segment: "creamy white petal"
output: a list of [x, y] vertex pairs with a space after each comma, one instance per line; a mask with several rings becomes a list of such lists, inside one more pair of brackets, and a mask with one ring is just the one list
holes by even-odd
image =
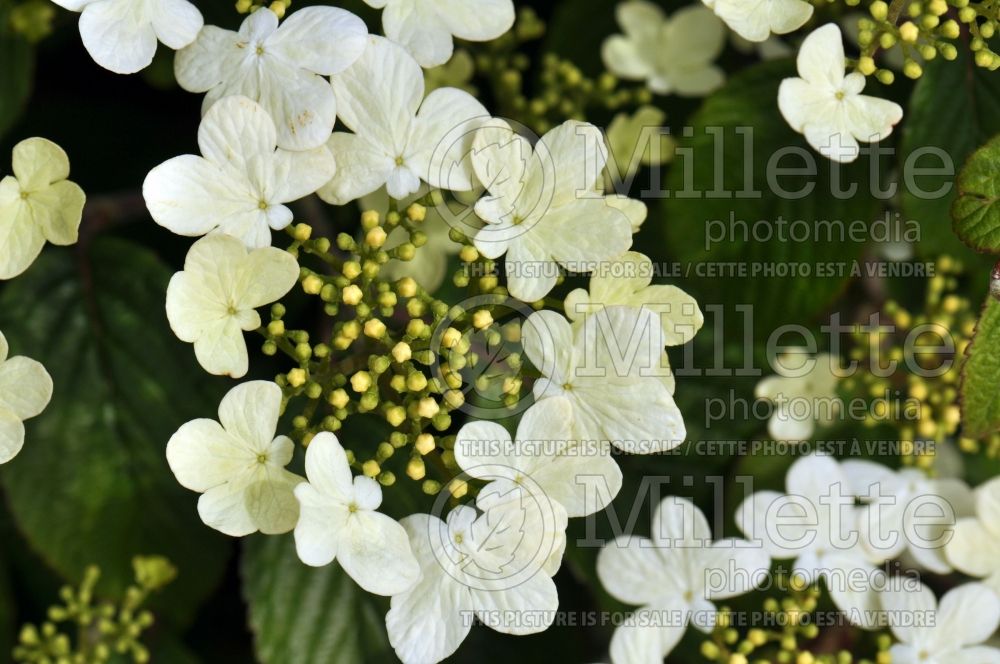
[[178, 482], [184, 487], [194, 491], [203, 492], [220, 485], [252, 466], [256, 461], [255, 451], [245, 442], [226, 432], [218, 422], [208, 419], [198, 419], [184, 424], [168, 441], [166, 452], [167, 461]]
[[380, 595], [397, 595], [416, 585], [421, 573], [420, 567], [411, 550], [407, 531], [395, 520], [381, 513], [365, 510], [360, 510], [350, 516], [342, 533], [343, 539], [338, 546], [337, 559], [348, 574], [366, 591]]
[[167, 46], [175, 50], [185, 47], [195, 40], [204, 24], [203, 17], [196, 7], [187, 0], [153, 0], [152, 25], [158, 39]]
[[343, 205], [376, 191], [386, 184], [395, 167], [394, 161], [384, 148], [356, 134], [337, 132], [332, 135], [328, 144], [329, 149], [336, 159], [337, 167], [334, 177], [316, 192], [325, 201], [333, 205]]
[[324, 76], [336, 74], [347, 68], [360, 57], [366, 46], [368, 31], [363, 21], [354, 14], [336, 7], [305, 7], [290, 14], [268, 42], [268, 48], [276, 49], [288, 60], [303, 68]]
[[138, 11], [131, 0], [106, 0], [89, 4], [84, 8], [79, 21], [79, 28], [84, 46], [97, 64], [115, 73], [130, 74], [140, 71], [151, 63], [157, 47], [157, 36], [150, 18], [144, 9]]
[[0, 464], [7, 463], [19, 453], [23, 446], [25, 438], [25, 429], [22, 420], [14, 414], [4, 409], [0, 409]]
[[36, 361], [25, 357], [17, 356], [0, 363], [0, 410], [6, 410], [23, 420], [39, 415], [49, 403], [53, 390], [53, 381], [43, 365]]
[[489, 41], [497, 38], [506, 32], [513, 26], [515, 18], [514, 3], [510, 0], [437, 0], [438, 14], [450, 32], [458, 38], [471, 41]]
[[440, 88], [431, 92], [423, 102], [414, 122], [406, 156], [406, 163], [421, 179], [432, 186], [453, 191], [467, 191], [473, 188], [473, 170], [469, 158], [476, 127], [490, 115], [485, 107], [467, 92], [453, 88]]

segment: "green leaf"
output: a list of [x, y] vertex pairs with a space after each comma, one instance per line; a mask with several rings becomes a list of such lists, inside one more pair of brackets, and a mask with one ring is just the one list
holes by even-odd
[[967, 359], [962, 369], [961, 400], [963, 418], [962, 423], [963, 435], [972, 438], [982, 438], [1000, 429], [1000, 351], [1000, 302], [988, 296], [972, 342], [967, 351]]
[[7, 132], [18, 118], [25, 105], [30, 94], [34, 64], [34, 49], [24, 38], [11, 32], [8, 26], [8, 18], [9, 8], [4, 4], [0, 4], [0, 77], [0, 138]]
[[245, 541], [241, 569], [244, 597], [249, 607], [250, 625], [255, 635], [255, 648], [258, 659], [264, 664], [353, 664], [370, 661], [390, 651], [384, 624], [386, 602], [361, 590], [336, 562], [321, 568], [308, 567], [298, 559], [292, 535], [278, 537], [255, 536]]
[[221, 575], [230, 549], [227, 539], [202, 525], [196, 513], [196, 495], [179, 486], [167, 466], [164, 451], [169, 436], [185, 421], [214, 414], [220, 395], [193, 359], [192, 350], [172, 337], [163, 306], [170, 270], [150, 251], [123, 240], [101, 239], [75, 253], [49, 248], [26, 274], [8, 284], [0, 296], [0, 324], [14, 352], [42, 361], [54, 379], [54, 398], [42, 415], [29, 421], [25, 447], [1, 472], [14, 520], [35, 550], [59, 573], [75, 582], [91, 562], [102, 567], [102, 588], [117, 595], [132, 581], [131, 558], [138, 554], [165, 554], [179, 569], [178, 578], [156, 597], [161, 611], [176, 619], [190, 619], [193, 610], [212, 590]]
[[[930, 156], [919, 158], [913, 153], [922, 149], [936, 149], [944, 151], [957, 171], [974, 150], [1000, 131], [1000, 78], [995, 73], [976, 66], [968, 49], [959, 47], [956, 61], [948, 61], [938, 58], [928, 63], [912, 94], [905, 116], [900, 164], [904, 165], [913, 158], [912, 166], [936, 168], [942, 162]], [[904, 187], [902, 194], [902, 211], [905, 218], [919, 221], [921, 231], [921, 245], [927, 248], [928, 253], [935, 256], [943, 252], [968, 253], [957, 240], [948, 221], [949, 210], [956, 198], [954, 175], [940, 174], [914, 175], [913, 182], [916, 187]], [[936, 196], [924, 195], [920, 192], [933, 192], [943, 187], [949, 189], [945, 194]]]
[[951, 210], [955, 231], [963, 242], [977, 251], [1000, 253], [1000, 209], [996, 205], [1000, 197], [1000, 136], [997, 136], [984, 146], [972, 154], [960, 174], [958, 180], [958, 196]]
[[[699, 279], [681, 285], [703, 303], [724, 303], [728, 319], [740, 318], [731, 307], [753, 302], [755, 320], [768, 334], [777, 325], [805, 321], [825, 310], [846, 284], [867, 240], [867, 229], [878, 213], [878, 204], [867, 188], [870, 164], [864, 156], [851, 165], [837, 165], [810, 148], [787, 124], [777, 109], [777, 88], [783, 78], [796, 75], [791, 61], [775, 61], [758, 64], [734, 76], [723, 88], [709, 97], [691, 120], [691, 136], [681, 137], [677, 157], [670, 167], [662, 224], [667, 239], [659, 251], [669, 251], [680, 262], [683, 275]], [[785, 169], [799, 169], [800, 173], [776, 175], [771, 160]], [[857, 182], [856, 194], [838, 194], [838, 187], [847, 187]], [[847, 232], [852, 223], [866, 231], [851, 239]], [[814, 176], [802, 173], [810, 162], [817, 168]], [[768, 182], [772, 176], [781, 189], [795, 196], [780, 195], [780, 190]]]

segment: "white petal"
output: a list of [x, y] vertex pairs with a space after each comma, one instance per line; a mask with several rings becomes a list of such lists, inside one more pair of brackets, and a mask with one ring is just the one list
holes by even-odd
[[[914, 644], [933, 619], [933, 614], [937, 609], [937, 601], [932, 590], [918, 580], [908, 579], [887, 589], [880, 594], [881, 607], [886, 612], [891, 630], [902, 642]], [[904, 587], [899, 584], [909, 584]], [[917, 622], [920, 618], [924, 622]]]
[[[472, 589], [473, 599], [476, 605], [476, 616], [487, 626], [501, 633], [519, 635], [534, 634], [545, 630], [553, 623], [558, 607], [558, 594], [555, 584], [550, 577], [540, 571], [513, 587], [493, 591], [478, 589]], [[511, 620], [509, 616], [534, 615], [538, 618], [534, 620]]]
[[130, 74], [140, 71], [151, 63], [157, 47], [157, 36], [146, 12], [136, 9], [131, 0], [106, 0], [87, 5], [80, 16], [79, 29], [84, 45], [96, 63], [109, 70], [121, 74]]
[[487, 41], [495, 39], [508, 31], [514, 25], [515, 13], [513, 0], [437, 0], [438, 12], [441, 19], [452, 34], [461, 39], [472, 41]]
[[23, 447], [25, 436], [25, 429], [22, 420], [12, 413], [6, 410], [0, 409], [0, 464], [7, 463], [17, 455]]
[[[45, 238], [41, 228], [31, 220], [30, 206], [18, 199], [16, 202], [0, 207], [0, 279], [10, 279], [24, 272], [36, 259], [45, 243]], [[17, 187], [14, 178], [7, 176], [0, 187]]]
[[641, 608], [628, 618], [624, 624], [616, 629], [612, 637], [610, 648], [610, 656], [613, 664], [660, 664], [681, 639], [687, 627], [686, 608], [681, 602], [672, 602], [662, 605]]
[[304, 7], [288, 16], [267, 43], [268, 49], [277, 49], [287, 60], [303, 68], [321, 75], [327, 76], [339, 73], [354, 63], [361, 55], [365, 48], [368, 34], [365, 24], [359, 17], [343, 9], [332, 7]]
[[653, 74], [653, 66], [647, 54], [640, 50], [639, 45], [634, 41], [620, 35], [613, 35], [605, 40], [602, 45], [602, 58], [605, 65], [612, 73], [622, 78], [630, 80], [641, 80], [647, 78]]
[[230, 482], [219, 485], [208, 490], [199, 498], [198, 505], [199, 516], [206, 525], [230, 536], [237, 537], [245, 536], [259, 530], [249, 511], [245, 485]]
[[452, 35], [444, 24], [443, 19], [432, 3], [421, 0], [395, 0], [388, 4], [382, 15], [383, 28], [386, 36], [394, 42], [402, 45], [422, 67], [434, 67], [444, 64], [451, 58], [453, 51]]
[[466, 586], [461, 584], [443, 569], [432, 549], [432, 537], [439, 537], [444, 524], [435, 517], [423, 514], [414, 514], [400, 521], [409, 537], [412, 550], [420, 566], [422, 576], [418, 584], [406, 592], [393, 596], [390, 609], [386, 616], [386, 625], [390, 642], [400, 660], [406, 664], [435, 664], [454, 653], [470, 631], [472, 622], [468, 617], [473, 608], [471, 594]]
[[178, 482], [184, 487], [194, 491], [203, 492], [227, 482], [256, 462], [256, 454], [245, 442], [227, 433], [218, 422], [208, 419], [198, 419], [184, 424], [168, 441], [166, 452], [167, 461]]
[[0, 363], [0, 410], [6, 410], [22, 420], [39, 415], [49, 403], [53, 390], [53, 381], [43, 365], [36, 361], [25, 357], [17, 356]]
[[510, 294], [516, 298], [525, 302], [533, 302], [543, 299], [555, 286], [558, 279], [558, 271], [549, 251], [528, 232], [511, 242], [506, 253], [505, 267]]
[[803, 42], [797, 57], [797, 68], [800, 76], [813, 85], [826, 85], [833, 89], [838, 89], [843, 81], [846, 64], [840, 28], [834, 23], [828, 23], [810, 33]]
[[267, 246], [250, 251], [241, 262], [239, 271], [233, 276], [232, 292], [234, 303], [240, 310], [254, 309], [276, 301], [288, 293], [297, 282], [300, 270], [297, 262], [293, 256], [286, 251]]
[[290, 150], [309, 150], [324, 145], [329, 138], [335, 123], [337, 111], [336, 99], [333, 91], [325, 78], [296, 67], [294, 63], [275, 58], [261, 69], [259, 96], [260, 104], [274, 120], [277, 131], [277, 144], [282, 148]]
[[176, 50], [184, 47], [192, 43], [198, 35], [204, 24], [203, 17], [196, 7], [187, 0], [156, 0], [153, 11], [152, 24], [157, 38], [167, 46]]
[[299, 517], [299, 505], [294, 494], [295, 487], [302, 481], [299, 477], [281, 468], [275, 468], [268, 466], [258, 481], [253, 483], [246, 488], [246, 508], [256, 528], [263, 534], [282, 534], [293, 529]]
[[607, 162], [608, 156], [607, 148], [603, 133], [593, 124], [570, 120], [551, 130], [543, 136], [534, 148], [538, 158], [532, 162], [532, 166], [541, 169], [541, 173], [532, 173], [529, 177], [535, 179], [542, 178], [552, 190], [551, 206], [557, 207], [571, 203], [582, 197], [590, 195]]
[[397, 595], [413, 587], [420, 575], [420, 568], [411, 550], [406, 530], [392, 518], [377, 512], [359, 510], [350, 517], [343, 533], [344, 538], [338, 547], [337, 557], [344, 570], [366, 591], [380, 595]]
[[522, 470], [510, 434], [496, 422], [474, 421], [466, 424], [460, 429], [456, 436], [454, 451], [456, 461], [461, 468], [472, 476], [484, 479], [496, 479], [498, 472], [503, 476], [513, 480], [518, 470]]
[[568, 321], [556, 312], [548, 310], [543, 310], [530, 315], [523, 325], [522, 334], [522, 345], [529, 360], [542, 375], [560, 383], [567, 379], [572, 368], [573, 342], [573, 331]]
[[334, 177], [326, 184], [319, 189], [318, 194], [324, 201], [333, 205], [343, 205], [376, 191], [386, 183], [395, 166], [394, 161], [382, 148], [355, 134], [337, 132], [332, 135], [328, 144], [329, 149], [336, 159], [337, 167]]
[[282, 393], [277, 384], [269, 381], [250, 381], [232, 388], [223, 399], [219, 407], [220, 422], [227, 432], [243, 441], [252, 449], [263, 452], [270, 446], [274, 438], [282, 405]]
[[598, 554], [597, 563], [597, 573], [602, 585], [612, 596], [625, 603], [636, 605], [646, 605], [665, 598], [682, 595], [687, 589], [687, 579], [683, 576], [685, 572], [680, 565], [681, 557], [676, 549], [659, 547], [647, 538], [626, 536], [618, 538], [604, 546]]
[[534, 234], [546, 238], [540, 241], [550, 250], [550, 254], [561, 264], [573, 271], [579, 271], [596, 263], [607, 261], [625, 252], [632, 244], [631, 221], [622, 211], [608, 204], [603, 197], [593, 198], [579, 198], [559, 207], [551, 208], [539, 224]]
[[[240, 76], [239, 72], [245, 53], [245, 46], [240, 48], [241, 38], [238, 33], [211, 25], [205, 25], [193, 42], [176, 53], [174, 64], [175, 77], [182, 88], [191, 92], [206, 92], [221, 85], [229, 92], [231, 78]], [[248, 88], [245, 92], [253, 94]]]
[[396, 44], [382, 37], [369, 36], [367, 46], [361, 57], [345, 71], [330, 77], [337, 101], [339, 117], [347, 127], [381, 149], [396, 152], [395, 156], [401, 156], [410, 133], [410, 128], [424, 94], [423, 73], [419, 66], [406, 51]]
[[315, 480], [310, 476], [309, 483], [302, 483], [296, 486], [294, 494], [299, 503], [300, 511], [294, 532], [297, 555], [304, 564], [316, 567], [326, 566], [335, 560], [339, 549], [350, 513], [346, 504], [333, 501], [318, 491], [313, 484]]
[[311, 485], [322, 494], [348, 503], [353, 493], [353, 479], [346, 454], [335, 434], [328, 432], [322, 432], [314, 437], [307, 448], [305, 463], [306, 475]]
[[490, 115], [484, 106], [465, 91], [453, 88], [439, 88], [428, 95], [421, 106], [416, 118], [406, 157], [407, 165], [422, 179], [432, 186], [453, 191], [466, 191], [472, 189], [473, 170], [469, 158], [476, 127]]
[[941, 598], [937, 615], [938, 620], [934, 630], [936, 641], [942, 647], [966, 646], [982, 643], [995, 633], [1000, 625], [1000, 598], [988, 587], [979, 583], [968, 583], [952, 589]]
[[252, 228], [260, 224], [261, 214], [246, 185], [242, 185], [223, 169], [201, 157], [183, 154], [155, 167], [147, 176], [143, 186], [143, 195], [151, 216], [158, 224], [179, 235], [196, 236], [206, 234], [224, 221], [229, 224], [237, 223]]

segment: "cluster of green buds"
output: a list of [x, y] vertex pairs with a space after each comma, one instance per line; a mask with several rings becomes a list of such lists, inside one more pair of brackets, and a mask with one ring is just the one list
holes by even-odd
[[876, 52], [899, 48], [903, 57], [903, 74], [912, 79], [920, 78], [923, 70], [920, 63], [932, 60], [939, 55], [946, 60], [955, 60], [958, 56], [957, 42], [965, 25], [969, 36], [968, 45], [978, 66], [994, 70], [1000, 67], [1000, 57], [988, 47], [986, 42], [995, 34], [1000, 16], [1000, 7], [995, 0], [976, 2], [965, 0], [892, 0], [891, 4], [881, 0], [876, 0], [869, 5], [869, 16], [859, 19], [859, 41], [861, 55], [855, 64], [857, 70], [867, 76], [873, 74], [884, 84], [891, 84], [895, 76], [890, 70], [877, 68], [875, 61]]
[[[619, 110], [650, 103], [652, 95], [644, 86], [621, 88], [616, 77], [609, 73], [604, 73], [595, 79], [585, 76], [575, 64], [552, 53], [545, 53], [538, 64], [524, 53], [523, 43], [541, 37], [545, 31], [545, 25], [531, 9], [522, 9], [513, 30], [496, 41], [478, 47], [475, 59], [476, 70], [490, 81], [494, 95], [499, 106], [498, 115], [513, 119], [541, 134], [569, 119], [584, 120], [589, 117], [588, 112], [596, 109]], [[526, 72], [539, 72], [539, 88], [533, 93], [531, 84], [526, 82]]]
[[237, 0], [235, 4], [236, 11], [242, 14], [248, 14], [264, 6], [266, 6], [280, 18], [283, 18], [293, 0]]
[[51, 34], [56, 12], [55, 5], [47, 0], [25, 0], [10, 8], [8, 16], [8, 24], [11, 31], [31, 43], [36, 43]]
[[[291, 435], [306, 447], [318, 432], [339, 432], [350, 418], [359, 417], [369, 431], [386, 431], [381, 440], [365, 449], [352, 448], [352, 437], [342, 436], [353, 469], [390, 487], [401, 473], [420, 483], [425, 494], [435, 495], [445, 486], [458, 499], [470, 488], [456, 478], [458, 471], [453, 452], [452, 413], [466, 406], [467, 393], [477, 399], [496, 388], [495, 408], [514, 410], [523, 393], [519, 348], [521, 318], [511, 321], [509, 299], [494, 273], [495, 264], [482, 258], [461, 231], [452, 230], [451, 239], [463, 245], [459, 256], [466, 266], [455, 275], [468, 294], [460, 305], [451, 305], [428, 292], [410, 276], [390, 280], [382, 275], [389, 261], [409, 262], [427, 243], [427, 235], [421, 228], [429, 212], [425, 205], [442, 203], [440, 192], [434, 192], [400, 212], [394, 209], [383, 215], [369, 210], [361, 215], [359, 238], [343, 232], [333, 240], [313, 236], [312, 227], [301, 223], [289, 229], [293, 242], [288, 250], [301, 262], [300, 289], [324, 312], [319, 340], [303, 329], [294, 329], [286, 324], [287, 305], [273, 304], [269, 323], [261, 329], [264, 355], [285, 354], [295, 366], [274, 379], [284, 392], [286, 412], [294, 413]], [[387, 250], [389, 233], [402, 233], [406, 240]]]
[[130, 656], [134, 662], [140, 663], [150, 661], [150, 653], [141, 641], [142, 634], [154, 623], [153, 613], [142, 608], [150, 594], [169, 584], [176, 577], [176, 570], [170, 562], [159, 556], [133, 558], [134, 584], [127, 588], [120, 602], [100, 601], [95, 597], [95, 590], [100, 577], [100, 570], [95, 566], [88, 567], [79, 588], [67, 586], [60, 590], [61, 604], [49, 608], [46, 621], [39, 626], [28, 624], [21, 629], [18, 645], [12, 651], [14, 661], [37, 664], [92, 664], [109, 661], [116, 656]]
[[[872, 417], [864, 423], [871, 427], [888, 422], [898, 431], [902, 463], [933, 471], [936, 447], [950, 443], [958, 432], [961, 416], [958, 400], [959, 383], [966, 350], [972, 339], [978, 314], [968, 299], [957, 294], [963, 264], [948, 256], [942, 256], [935, 263], [935, 274], [928, 278], [922, 311], [911, 312], [893, 299], [884, 303], [883, 312], [891, 321], [891, 335], [879, 335], [889, 343], [880, 349], [888, 361], [895, 362], [898, 368], [891, 376], [881, 376], [865, 370], [843, 382], [844, 389], [873, 399], [870, 405]], [[854, 347], [850, 356], [863, 367], [870, 351], [871, 331], [859, 328], [854, 331]], [[908, 404], [905, 408], [892, 408], [886, 399], [887, 395], [896, 395]], [[946, 333], [954, 345], [954, 351], [943, 355], [942, 342]], [[990, 446], [991, 450], [1000, 447], [1000, 435]], [[907, 362], [920, 368], [919, 372], [909, 371]], [[934, 445], [919, 445], [914, 441], [934, 441]], [[962, 450], [971, 451], [969, 442], [962, 442]], [[909, 350], [904, 348], [906, 338], [911, 338]]]
[[819, 634], [819, 627], [810, 617], [816, 610], [822, 593], [818, 585], [806, 585], [800, 577], [780, 573], [775, 575], [775, 587], [780, 596], [765, 598], [762, 607], [760, 627], [750, 627], [743, 633], [730, 623], [730, 611], [725, 607], [720, 608], [717, 622], [707, 640], [701, 642], [700, 653], [705, 659], [723, 664], [888, 664], [890, 660], [888, 649], [891, 645], [891, 638], [885, 634], [878, 635], [875, 640], [878, 651], [874, 659], [857, 659], [847, 650], [826, 654], [815, 654], [802, 645], [815, 640]]

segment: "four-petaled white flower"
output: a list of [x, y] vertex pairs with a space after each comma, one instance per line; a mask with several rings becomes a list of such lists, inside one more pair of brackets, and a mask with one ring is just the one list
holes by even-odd
[[713, 542], [709, 524], [702, 512], [688, 498], [666, 497], [653, 515], [651, 537], [622, 536], [602, 548], [597, 560], [598, 577], [606, 590], [620, 601], [641, 607], [614, 631], [610, 648], [611, 661], [617, 664], [659, 664], [680, 640], [689, 624], [709, 633], [715, 624], [716, 609], [712, 601], [729, 598], [749, 592], [766, 580], [770, 561], [765, 550], [744, 540], [728, 539]]
[[454, 46], [452, 36], [469, 41], [488, 41], [500, 37], [512, 27], [515, 19], [515, 12], [512, 0], [364, 0], [369, 6], [383, 10], [382, 21], [386, 37], [406, 48], [422, 67], [433, 67], [444, 64], [451, 58]]
[[894, 102], [860, 94], [865, 84], [865, 76], [857, 72], [845, 75], [846, 63], [840, 28], [831, 23], [814, 30], [803, 42], [797, 57], [797, 69], [800, 77], [784, 79], [779, 88], [778, 103], [781, 113], [794, 130], [803, 134], [810, 145], [822, 154], [837, 162], [853, 162], [860, 153], [858, 141], [869, 142], [882, 140], [891, 134], [894, 125], [902, 119], [903, 109]]
[[846, 474], [832, 457], [811, 454], [794, 461], [786, 475], [786, 494], [770, 491], [756, 491], [738, 506], [735, 517], [736, 524], [749, 540], [761, 544], [773, 559], [794, 559], [793, 572], [806, 584], [824, 580], [834, 604], [846, 613], [848, 619], [868, 629], [877, 623], [878, 595], [885, 574], [874, 566], [885, 558], [874, 558], [864, 545], [857, 531], [858, 513]]
[[238, 238], [250, 249], [271, 245], [271, 229], [279, 230], [288, 226], [294, 215], [284, 204], [304, 197], [314, 192], [336, 172], [335, 160], [325, 145], [306, 151], [287, 151], [276, 147], [276, 131], [274, 123], [262, 107], [246, 97], [233, 96], [214, 104], [200, 123], [198, 141], [203, 156], [189, 155], [178, 156], [154, 168], [147, 176], [143, 186], [143, 195], [151, 215], [157, 223], [180, 235], [197, 236], [206, 234], [216, 229]]
[[774, 369], [778, 375], [766, 377], [755, 386], [755, 397], [773, 402], [773, 411], [768, 422], [768, 432], [777, 441], [799, 441], [809, 439], [813, 434], [817, 424], [826, 426], [835, 419], [841, 404], [836, 390], [840, 379], [838, 374], [837, 359], [828, 354], [820, 354], [810, 359], [805, 350], [787, 351], [776, 357]]
[[691, 6], [679, 10], [668, 19], [661, 8], [645, 0], [629, 0], [619, 4], [616, 9], [617, 20], [625, 35], [613, 35], [605, 40], [602, 49], [603, 62], [612, 73], [624, 79], [645, 81], [648, 88], [658, 94], [674, 93], [684, 96], [704, 96], [722, 85], [725, 79], [723, 71], [712, 63], [724, 49], [726, 33], [723, 23], [706, 7]]
[[168, 285], [166, 307], [169, 324], [180, 340], [193, 344], [198, 362], [209, 373], [240, 378], [248, 371], [248, 351], [242, 332], [258, 329], [262, 322], [255, 309], [278, 300], [294, 286], [299, 276], [299, 268], [295, 259], [287, 252], [271, 247], [248, 251], [239, 240], [224, 234], [211, 234], [193, 244], [187, 255], [183, 271], [175, 274]]
[[207, 25], [193, 43], [178, 52], [175, 62], [175, 75], [180, 86], [191, 92], [207, 92], [203, 106], [205, 112], [219, 100], [232, 95], [241, 95], [257, 101], [270, 115], [277, 127], [277, 146], [290, 150], [307, 150], [326, 144], [336, 119], [337, 107], [334, 93], [325, 77], [341, 72], [360, 57], [367, 42], [367, 28], [360, 18], [342, 9], [331, 7], [307, 7], [293, 13], [279, 26], [278, 17], [267, 8], [261, 8], [245, 19], [238, 33]]
[[374, 479], [361, 475], [353, 478], [345, 452], [334, 433], [324, 432], [314, 436], [307, 449], [304, 465], [308, 481], [297, 486], [294, 492], [300, 506], [300, 516], [293, 532], [298, 556], [307, 566], [326, 566], [335, 560], [366, 591], [381, 595], [398, 594], [413, 586], [419, 578], [419, 567], [412, 553], [406, 531], [393, 519], [376, 511], [382, 500], [381, 486]]
[[991, 637], [1000, 625], [1000, 600], [991, 589], [981, 583], [968, 583], [954, 588], [943, 595], [939, 603], [931, 590], [916, 579], [907, 579], [906, 584], [916, 584], [916, 587], [899, 586], [883, 592], [880, 598], [892, 632], [901, 641], [890, 648], [891, 661], [896, 664], [1000, 664], [1000, 649], [981, 644]]
[[71, 11], [82, 12], [79, 23], [79, 29], [84, 46], [98, 65], [120, 74], [130, 74], [142, 70], [151, 63], [155, 54], [158, 40], [174, 50], [187, 46], [196, 38], [203, 26], [203, 16], [189, 0], [52, 0], [57, 4]]
[[23, 447], [25, 436], [24, 420], [39, 415], [49, 403], [53, 390], [52, 379], [42, 365], [36, 361], [22, 356], [8, 357], [9, 347], [5, 337], [0, 332], [0, 464], [6, 463], [15, 457]]
[[960, 518], [955, 526], [953, 539], [945, 546], [945, 554], [949, 562], [957, 569], [973, 576], [982, 578], [994, 591], [1000, 594], [1000, 478], [995, 478], [974, 489], [975, 517]]
[[[659, 364], [664, 345], [662, 327], [654, 312], [630, 307], [610, 306], [593, 313], [581, 324], [573, 326], [563, 317], [551, 310], [533, 313], [525, 322], [522, 337], [524, 352], [541, 374], [533, 388], [536, 399], [564, 396], [572, 405], [573, 439], [582, 445], [611, 445], [630, 453], [649, 454], [670, 450], [684, 441], [686, 434], [683, 418], [662, 378], [666, 370]], [[611, 486], [613, 496], [619, 487]]]
[[47, 241], [57, 245], [69, 245], [76, 242], [86, 196], [79, 186], [68, 180], [70, 165], [66, 153], [54, 143], [42, 138], [31, 138], [20, 142], [14, 148], [12, 158], [13, 175], [0, 179], [0, 279], [8, 279], [20, 274], [33, 263]]
[[851, 494], [859, 497], [863, 504], [859, 512], [858, 529], [864, 543], [875, 559], [893, 559], [907, 551], [921, 567], [938, 574], [948, 574], [953, 570], [945, 556], [945, 545], [953, 538], [953, 519], [971, 515], [974, 510], [972, 490], [961, 479], [942, 477], [931, 478], [924, 471], [912, 468], [903, 468], [897, 471], [875, 462], [857, 459], [847, 459], [840, 464], [844, 474], [851, 484], [848, 489]]
[[597, 127], [587, 123], [569, 121], [548, 132], [534, 147], [502, 120], [492, 120], [476, 131], [471, 160], [476, 174], [490, 194], [476, 203], [475, 212], [486, 224], [474, 237], [475, 246], [486, 258], [495, 259], [506, 254], [505, 264], [510, 294], [524, 301], [536, 301], [549, 293], [558, 279], [558, 264], [580, 271], [587, 265], [609, 259], [626, 251], [632, 243], [632, 223], [615, 197], [605, 197], [595, 189], [608, 157], [603, 135]]
[[198, 501], [198, 512], [205, 524], [227, 535], [239, 537], [259, 531], [266, 534], [288, 533], [295, 525], [299, 514], [299, 506], [293, 493], [295, 486], [305, 480], [285, 469], [294, 454], [294, 442], [286, 436], [275, 436], [283, 396], [280, 386], [266, 381], [252, 381], [233, 387], [219, 405], [219, 420], [199, 419], [184, 424], [168, 441], [166, 453], [169, 466], [182, 486], [203, 494]]
[[813, 6], [803, 0], [703, 0], [704, 4], [715, 12], [737, 35], [751, 42], [766, 42], [772, 34], [787, 34], [799, 28], [807, 22], [813, 13]]
[[[392, 597], [386, 623], [390, 642], [403, 664], [434, 664], [453, 654], [471, 630], [473, 615], [485, 625], [503, 633], [521, 635], [545, 631], [553, 621], [558, 604], [558, 592], [551, 576], [559, 564], [551, 565], [551, 558], [565, 540], [566, 514], [557, 503], [515, 491], [510, 500], [500, 500], [491, 505], [478, 501], [483, 513], [470, 506], [461, 506], [449, 512], [446, 523], [432, 515], [415, 514], [401, 520], [421, 569], [421, 579], [412, 589]], [[532, 620], [521, 620], [526, 615], [532, 616]]]
[[341, 205], [371, 193], [384, 186], [392, 198], [400, 200], [418, 191], [422, 181], [434, 187], [456, 191], [467, 191], [473, 188], [472, 174], [467, 157], [474, 127], [489, 116], [484, 106], [467, 92], [454, 88], [438, 88], [424, 98], [424, 74], [415, 60], [400, 46], [382, 37], [370, 36], [364, 55], [349, 68], [331, 78], [340, 109], [340, 120], [355, 133], [334, 132], [328, 144], [338, 160], [338, 173], [318, 193], [330, 204]]
[[[622, 474], [606, 446], [581, 444], [572, 438], [573, 405], [565, 397], [554, 397], [541, 400], [523, 413], [513, 440], [502, 426], [494, 422], [476, 421], [465, 424], [457, 434], [454, 451], [456, 462], [469, 476], [543, 492], [547, 497], [560, 503], [571, 517], [585, 516], [604, 508], [621, 486]], [[603, 484], [594, 492], [592, 482], [598, 477]], [[606, 487], [611, 487], [610, 497]]]

